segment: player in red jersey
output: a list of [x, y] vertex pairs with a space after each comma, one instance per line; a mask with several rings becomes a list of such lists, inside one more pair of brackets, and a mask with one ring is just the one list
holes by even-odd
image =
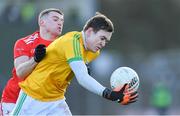
[[21, 81], [31, 73], [38, 63], [42, 60], [46, 53], [46, 49], [45, 46], [47, 46], [58, 37], [61, 35], [62, 30], [64, 22], [64, 16], [63, 12], [58, 9], [53, 8], [49, 8], [42, 11], [39, 15], [38, 23], [39, 25], [39, 31], [37, 31], [30, 35], [20, 39], [16, 41], [14, 48], [14, 67], [12, 71], [12, 78], [10, 78], [5, 87], [3, 91], [1, 102], [0, 113], [1, 111], [0, 115], [5, 114], [3, 115], [8, 115], [12, 110], [15, 104], [19, 94], [20, 88], [17, 84]]

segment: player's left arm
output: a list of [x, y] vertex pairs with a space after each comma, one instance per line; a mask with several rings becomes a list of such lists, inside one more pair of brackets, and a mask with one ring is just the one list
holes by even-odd
[[137, 93], [136, 92], [132, 93], [125, 94], [124, 90], [125, 91], [127, 91], [128, 88], [127, 85], [125, 85], [118, 91], [113, 91], [103, 86], [92, 77], [88, 74], [87, 68], [84, 62], [82, 61], [74, 61], [70, 63], [70, 66], [74, 73], [76, 78], [77, 78], [78, 83], [82, 86], [88, 90], [105, 98], [109, 100], [116, 101], [117, 101], [123, 105], [124, 105], [135, 102], [137, 97], [138, 97]]

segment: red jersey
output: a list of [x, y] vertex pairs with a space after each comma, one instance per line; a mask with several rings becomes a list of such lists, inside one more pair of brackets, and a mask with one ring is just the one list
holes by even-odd
[[[23, 38], [16, 41], [14, 48], [14, 59], [20, 56], [29, 56], [30, 58], [34, 56], [34, 50], [36, 46], [40, 44], [43, 44], [47, 46], [53, 41], [48, 41], [41, 38], [39, 32], [36, 32], [28, 36]], [[12, 76], [7, 83], [3, 91], [2, 96], [2, 97], [1, 101], [7, 103], [16, 103], [16, 101], [18, 97], [20, 91], [20, 87], [18, 85], [19, 82], [22, 81], [21, 79], [17, 77], [16, 72], [15, 66], [12, 71]]]

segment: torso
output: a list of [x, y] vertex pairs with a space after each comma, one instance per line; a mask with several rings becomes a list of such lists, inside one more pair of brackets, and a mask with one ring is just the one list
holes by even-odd
[[[20, 85], [23, 91], [28, 95], [32, 97], [41, 101], [53, 101], [61, 99], [63, 99], [67, 87], [72, 79], [74, 75], [69, 65], [70, 61], [76, 61], [81, 60], [90, 62], [94, 59], [99, 55], [99, 52], [95, 53], [90, 52], [85, 50], [83, 45], [82, 34], [79, 32], [70, 32], [54, 41], [47, 49], [47, 54], [45, 58], [37, 65], [35, 69], [24, 82], [23, 81]], [[75, 38], [74, 36], [75, 34], [79, 35]]]

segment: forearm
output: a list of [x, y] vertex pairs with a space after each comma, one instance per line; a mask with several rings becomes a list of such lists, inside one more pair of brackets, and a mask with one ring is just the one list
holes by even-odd
[[22, 63], [19, 65], [18, 66], [17, 68], [16, 66], [16, 73], [19, 78], [23, 79], [27, 77], [33, 70], [37, 64], [34, 60], [34, 58], [31, 58], [29, 61]]
[[89, 75], [87, 74], [86, 76], [85, 74], [83, 78], [79, 77], [76, 77], [78, 81], [79, 84], [88, 90], [98, 95], [102, 96], [103, 92], [105, 89], [106, 88], [99, 83], [93, 78]]
[[79, 84], [88, 90], [92, 92], [101, 96], [102, 96], [103, 90], [104, 92], [105, 87], [103, 86], [99, 83], [93, 78], [89, 75], [85, 64], [81, 61], [75, 61], [77, 62], [72, 62], [70, 65], [72, 69], [75, 74], [76, 77]]

